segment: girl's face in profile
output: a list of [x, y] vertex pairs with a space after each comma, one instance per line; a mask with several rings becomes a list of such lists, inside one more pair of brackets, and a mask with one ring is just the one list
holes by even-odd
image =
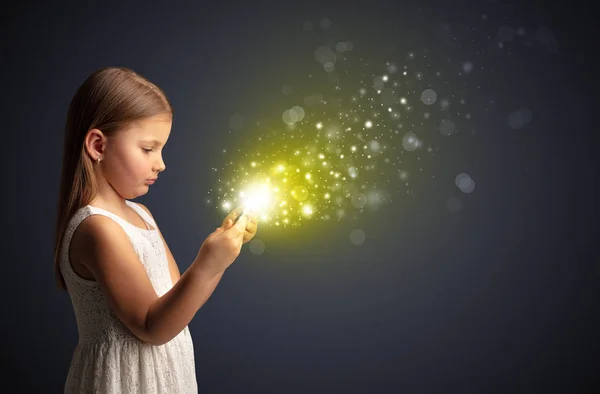
[[138, 121], [108, 139], [106, 149], [103, 158], [104, 175], [111, 186], [125, 199], [131, 199], [147, 193], [151, 184], [147, 181], [157, 178], [159, 173], [165, 170], [166, 166], [162, 158], [162, 150], [169, 137], [172, 124], [172, 118], [170, 114], [155, 116]]

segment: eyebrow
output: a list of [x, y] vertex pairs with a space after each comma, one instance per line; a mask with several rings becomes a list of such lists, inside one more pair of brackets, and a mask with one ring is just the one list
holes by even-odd
[[157, 145], [161, 146], [162, 144], [161, 142], [154, 138], [155, 139], [144, 139], [141, 141], [146, 143], [149, 142], [155, 144], [153, 145]]

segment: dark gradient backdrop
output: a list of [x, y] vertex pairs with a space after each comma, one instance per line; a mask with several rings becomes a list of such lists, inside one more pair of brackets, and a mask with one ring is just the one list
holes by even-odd
[[[592, 9], [572, 2], [562, 6], [520, 1], [439, 2], [398, 1], [309, 5], [302, 1], [247, 4], [229, 2], [150, 5], [146, 2], [117, 4], [94, 1], [3, 7], [1, 24], [2, 100], [3, 251], [2, 373], [20, 389], [12, 392], [59, 393], [77, 340], [75, 319], [68, 294], [55, 290], [51, 256], [64, 123], [69, 102], [79, 84], [95, 69], [112, 65], [131, 67], [163, 88], [177, 111], [171, 136], [164, 153], [168, 170], [141, 200], [153, 211], [182, 272], [189, 266], [203, 240], [222, 216], [204, 200], [215, 183], [212, 169], [237, 153], [222, 154], [227, 145], [254, 138], [247, 128], [228, 133], [234, 113], [249, 119], [280, 117], [283, 110], [301, 102], [282, 93], [282, 86], [289, 85], [299, 94], [308, 74], [324, 74], [313, 53], [328, 37], [320, 22], [325, 17], [354, 44], [353, 54], [380, 64], [394, 57], [400, 66], [409, 51], [428, 48], [434, 59], [450, 56], [474, 62], [466, 105], [473, 118], [469, 128], [437, 145], [440, 149], [422, 177], [415, 177], [412, 198], [397, 198], [383, 210], [367, 211], [355, 221], [331, 222], [318, 228], [316, 222], [286, 233], [264, 227], [258, 235], [267, 245], [264, 254], [254, 254], [247, 248], [227, 272], [212, 297], [190, 324], [195, 344], [197, 378], [201, 393], [434, 393], [594, 392], [599, 389], [598, 298], [599, 292], [597, 131], [597, 71], [595, 67], [598, 32]], [[508, 120], [511, 112], [526, 107], [533, 117], [523, 128], [515, 129]], [[463, 193], [454, 183], [455, 175], [466, 171], [477, 184], [473, 193]], [[357, 227], [367, 235], [364, 244], [353, 245], [348, 234]], [[455, 64], [432, 61], [434, 69], [456, 76]], [[304, 29], [309, 20], [315, 29]]]

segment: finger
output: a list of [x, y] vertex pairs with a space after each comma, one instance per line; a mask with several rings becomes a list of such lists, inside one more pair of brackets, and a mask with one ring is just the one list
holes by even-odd
[[245, 231], [244, 236], [244, 242], [247, 242], [251, 239], [256, 235], [256, 232], [253, 232]]
[[241, 204], [233, 210], [230, 214], [231, 218], [234, 219], [241, 215], [241, 214], [244, 210], [244, 208], [243, 204]]
[[223, 229], [229, 229], [233, 224], [233, 220], [231, 219], [226, 219], [223, 225]]
[[243, 205], [241, 205], [239, 206], [228, 214], [225, 219], [224, 218], [223, 225], [224, 225], [226, 220], [231, 219], [233, 223], [242, 213], [243, 211]]
[[[245, 213], [243, 210], [235, 219], [233, 222], [234, 226], [244, 215]], [[247, 220], [247, 217], [246, 218]]]
[[242, 215], [240, 218], [231, 228], [238, 232], [238, 234], [243, 236], [244, 233], [247, 225], [247, 219], [246, 215]]
[[257, 232], [257, 224], [249, 221], [247, 225], [245, 230], [250, 233], [253, 234]]

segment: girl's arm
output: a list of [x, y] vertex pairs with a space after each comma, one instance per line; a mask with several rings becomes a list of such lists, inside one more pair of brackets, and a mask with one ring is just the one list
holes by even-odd
[[102, 215], [92, 215], [81, 222], [72, 238], [81, 248], [80, 260], [93, 274], [107, 302], [117, 316], [130, 330], [133, 334], [143, 341], [157, 346], [165, 344], [175, 337], [185, 328], [211, 295], [222, 276], [211, 273], [202, 267], [210, 266], [199, 255], [171, 289], [160, 298], [156, 293], [151, 282], [128, 237], [120, 225], [110, 218]]

